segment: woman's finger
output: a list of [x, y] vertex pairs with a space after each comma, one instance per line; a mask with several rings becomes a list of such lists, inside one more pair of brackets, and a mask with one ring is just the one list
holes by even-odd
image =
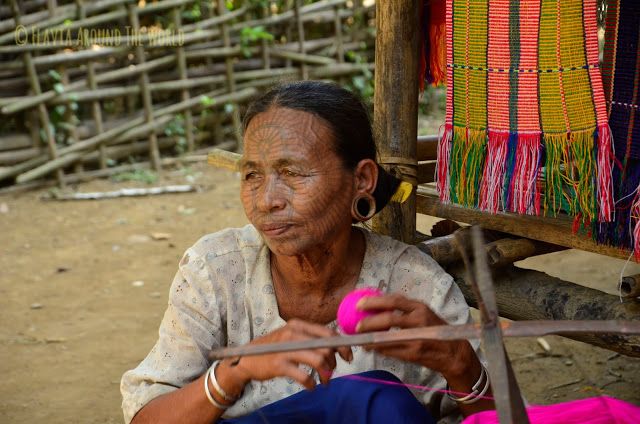
[[287, 362], [281, 366], [281, 375], [286, 377], [290, 377], [306, 388], [310, 390], [314, 389], [316, 385], [315, 381], [312, 376], [307, 373], [302, 369], [295, 364], [290, 362]]
[[[323, 326], [302, 321], [298, 320], [291, 320], [290, 323], [293, 321], [293, 325], [295, 329], [305, 333], [309, 336], [314, 337], [331, 337], [339, 334], [335, 331]], [[336, 348], [336, 350], [345, 361], [349, 362], [353, 359], [353, 355], [352, 350], [350, 346], [344, 346]]]
[[399, 327], [404, 328], [406, 325], [406, 319], [403, 314], [395, 311], [383, 312], [363, 318], [356, 327], [356, 332], [360, 333], [378, 331], [386, 331], [393, 327]]
[[423, 303], [415, 300], [409, 299], [402, 295], [396, 293], [382, 296], [370, 296], [364, 297], [357, 303], [356, 308], [360, 310], [400, 310], [404, 312], [409, 312], [423, 305]]

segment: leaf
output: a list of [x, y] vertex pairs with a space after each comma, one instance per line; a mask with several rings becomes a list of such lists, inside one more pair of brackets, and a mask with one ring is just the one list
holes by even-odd
[[48, 73], [50, 77], [56, 81], [61, 81], [61, 76], [57, 71], [53, 70], [49, 70]]
[[64, 92], [64, 88], [63, 84], [59, 83], [57, 83], [53, 85], [53, 87], [54, 91], [58, 94], [62, 94]]

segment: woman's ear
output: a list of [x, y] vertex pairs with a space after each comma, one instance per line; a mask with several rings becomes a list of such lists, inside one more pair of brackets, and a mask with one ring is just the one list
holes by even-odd
[[356, 191], [361, 192], [365, 192], [372, 195], [376, 187], [378, 176], [378, 167], [375, 161], [371, 159], [362, 159], [357, 165], [355, 171], [356, 187]]

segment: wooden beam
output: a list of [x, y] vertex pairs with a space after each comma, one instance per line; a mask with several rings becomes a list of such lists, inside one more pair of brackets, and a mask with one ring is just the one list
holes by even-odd
[[572, 229], [572, 219], [566, 216], [549, 217], [522, 215], [510, 213], [504, 213], [492, 214], [451, 204], [441, 204], [434, 188], [422, 186], [418, 188], [417, 203], [417, 212], [423, 214], [475, 225], [480, 225], [485, 229], [500, 231], [518, 236], [571, 248], [583, 250], [618, 258], [625, 259], [629, 258], [630, 252], [616, 247], [597, 244], [586, 234], [573, 234]]
[[437, 146], [439, 138], [438, 135], [428, 135], [424, 136], [418, 136], [417, 141], [417, 161], [437, 160]]
[[429, 160], [431, 161], [418, 162], [417, 173], [418, 184], [434, 182], [435, 180], [436, 160]]
[[[617, 320], [640, 321], [640, 304], [631, 298], [621, 303], [619, 297], [562, 280], [538, 271], [518, 268], [514, 266], [507, 266], [494, 273], [494, 287], [497, 305], [500, 316], [517, 321], [539, 320]], [[634, 357], [640, 357], [640, 336], [616, 336], [609, 334], [566, 334], [567, 337]], [[467, 277], [465, 268], [461, 265], [455, 265], [446, 269], [451, 274], [462, 291], [469, 305], [476, 307], [476, 298]]]
[[[417, 181], [416, 160], [417, 120], [418, 106], [419, 18], [417, 11], [421, 2], [417, 0], [376, 1], [376, 30], [375, 63], [374, 124], [374, 134], [382, 166], [391, 173], [415, 185]], [[416, 225], [415, 190], [404, 204], [390, 204], [372, 219], [372, 227], [377, 233], [385, 234], [409, 243], [413, 241]]]

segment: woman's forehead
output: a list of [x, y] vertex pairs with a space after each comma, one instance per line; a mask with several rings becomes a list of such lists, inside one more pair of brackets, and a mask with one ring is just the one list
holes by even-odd
[[309, 155], [314, 156], [325, 155], [332, 151], [333, 135], [331, 130], [325, 121], [312, 113], [285, 108], [271, 108], [266, 111], [256, 115], [251, 121], [247, 128], [244, 138], [245, 156], [280, 154]]

